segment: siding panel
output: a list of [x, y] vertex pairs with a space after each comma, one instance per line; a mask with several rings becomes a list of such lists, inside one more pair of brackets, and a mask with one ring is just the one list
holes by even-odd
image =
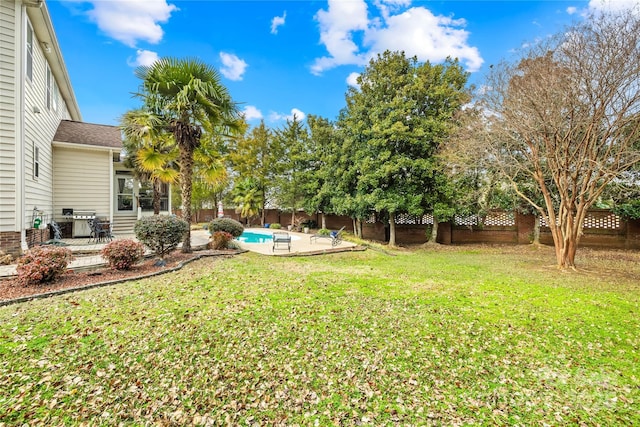
[[110, 184], [112, 177], [109, 169], [112, 158], [110, 152], [102, 151], [77, 150], [55, 146], [53, 156], [55, 167], [54, 173], [56, 177], [53, 191], [55, 195], [54, 206], [54, 214], [53, 218], [57, 221], [62, 221], [62, 208], [72, 208], [76, 210], [95, 210], [98, 216], [108, 217], [111, 203]]
[[16, 203], [15, 199], [16, 187], [16, 157], [15, 142], [16, 120], [15, 112], [16, 108], [16, 89], [14, 84], [16, 76], [16, 55], [15, 48], [17, 35], [15, 22], [16, 18], [16, 7], [14, 2], [10, 1], [0, 0], [0, 112], [0, 232], [8, 232], [15, 231], [15, 222]]

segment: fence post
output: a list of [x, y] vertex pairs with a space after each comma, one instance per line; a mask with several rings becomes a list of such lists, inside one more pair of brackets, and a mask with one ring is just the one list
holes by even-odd
[[517, 238], [517, 244], [526, 244], [531, 243], [535, 225], [535, 216], [532, 214], [522, 214], [515, 211], [515, 219]]

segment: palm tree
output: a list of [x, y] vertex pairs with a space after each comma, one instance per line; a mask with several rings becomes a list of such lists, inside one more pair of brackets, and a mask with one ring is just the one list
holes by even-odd
[[161, 201], [161, 183], [176, 183], [179, 173], [174, 166], [177, 158], [177, 151], [171, 135], [163, 131], [161, 119], [157, 116], [147, 111], [138, 109], [129, 111], [121, 117], [121, 129], [125, 137], [123, 145], [125, 150], [129, 155], [125, 161], [126, 165], [134, 170], [138, 179], [151, 182], [153, 186], [153, 207], [155, 215], [159, 214]]
[[[136, 69], [136, 74], [142, 81], [141, 92], [136, 95], [143, 100], [147, 110], [160, 117], [168, 129], [173, 135], [179, 150], [179, 158], [183, 217], [189, 224], [191, 221], [191, 199], [194, 153], [195, 149], [199, 147], [203, 132], [224, 133], [234, 130], [237, 125], [238, 110], [226, 88], [221, 84], [218, 72], [212, 67], [197, 59], [191, 58], [185, 59], [163, 58], [148, 66], [141, 66]], [[191, 252], [190, 231], [185, 236], [182, 248], [182, 252]]]
[[233, 202], [237, 205], [236, 212], [240, 213], [241, 217], [250, 219], [252, 217], [258, 214], [263, 205], [263, 193], [262, 189], [256, 180], [252, 178], [246, 178], [236, 184], [233, 193]]

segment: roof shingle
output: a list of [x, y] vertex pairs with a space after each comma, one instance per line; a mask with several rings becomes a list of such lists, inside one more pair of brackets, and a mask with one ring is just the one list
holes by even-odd
[[52, 141], [70, 143], [84, 145], [105, 147], [120, 148], [122, 147], [121, 133], [120, 128], [116, 126], [95, 124], [66, 120], [62, 120], [59, 125], [55, 135]]

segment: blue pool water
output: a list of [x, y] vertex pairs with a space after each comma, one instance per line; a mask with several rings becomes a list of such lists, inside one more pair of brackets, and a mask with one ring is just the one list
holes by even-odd
[[263, 231], [249, 231], [245, 230], [238, 238], [239, 241], [245, 243], [266, 243], [272, 241], [272, 232], [267, 230]]
[[[249, 244], [256, 243], [272, 243], [272, 230], [252, 229], [250, 230], [245, 230], [240, 237], [239, 235], [238, 239], [240, 242]], [[291, 241], [299, 240], [300, 237], [291, 234]]]

